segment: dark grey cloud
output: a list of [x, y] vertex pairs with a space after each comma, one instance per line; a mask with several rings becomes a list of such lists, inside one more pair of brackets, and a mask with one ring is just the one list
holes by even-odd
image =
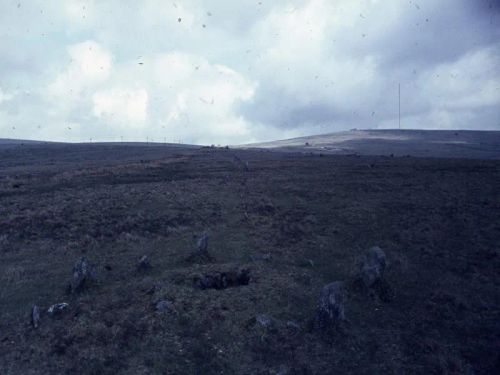
[[473, 9], [475, 9], [483, 15], [487, 16], [496, 15], [500, 14], [500, 1], [498, 0], [478, 0], [473, 2], [469, 2], [469, 6]]
[[[394, 124], [397, 113], [397, 87], [400, 83], [403, 91], [403, 117], [411, 118], [413, 126], [438, 128], [446, 125], [431, 121], [431, 114], [446, 111], [467, 114], [468, 123], [457, 122], [457, 127], [483, 128], [495, 128], [499, 126], [496, 118], [500, 117], [498, 92], [489, 92], [493, 99], [469, 105], [454, 107], [452, 103], [467, 95], [459, 86], [482, 91], [481, 87], [472, 87], [471, 83], [479, 79], [490, 86], [499, 84], [500, 69], [491, 63], [499, 60], [498, 27], [491, 22], [488, 12], [496, 11], [496, 6], [486, 2], [472, 6], [470, 1], [445, 1], [436, 2], [426, 1], [404, 3], [396, 19], [381, 32], [380, 25], [384, 20], [379, 18], [386, 10], [386, 3], [380, 2], [363, 10], [355, 20], [341, 33], [331, 35], [325, 53], [334, 69], [336, 59], [347, 56], [356, 61], [372, 55], [377, 61], [376, 74], [381, 82], [354, 90], [351, 108], [339, 108], [336, 102], [320, 96], [311, 102], [304, 104], [304, 97], [286, 94], [282, 82], [270, 79], [262, 81], [253, 101], [245, 105], [244, 112], [249, 118], [272, 124], [277, 127], [304, 126], [311, 123], [330, 123], [332, 129], [349, 126], [371, 126], [375, 123]], [[375, 99], [366, 103], [366, 90], [371, 91]], [[422, 118], [420, 126], [415, 118]], [[469, 120], [477, 115], [477, 121]], [[317, 87], [324, 83], [319, 80]], [[289, 67], [282, 65], [283, 71]], [[445, 101], [448, 95], [450, 104]], [[435, 102], [431, 95], [437, 96]], [[481, 52], [488, 51], [489, 55]]]

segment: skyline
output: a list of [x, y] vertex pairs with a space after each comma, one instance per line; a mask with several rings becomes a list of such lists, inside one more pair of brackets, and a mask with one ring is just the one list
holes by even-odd
[[0, 6], [0, 138], [34, 139], [58, 141], [143, 141], [147, 139], [198, 144], [237, 144], [296, 137], [359, 128], [398, 128], [398, 85], [401, 84], [401, 127], [416, 129], [447, 129], [500, 130], [500, 5], [494, 1], [380, 1], [374, 0], [352, 1], [301, 0], [293, 1], [219, 1], [215, 4], [205, 1], [146, 1], [142, 3], [110, 1], [68, 1], [63, 3], [36, 0], [27, 2], [6, 0]]

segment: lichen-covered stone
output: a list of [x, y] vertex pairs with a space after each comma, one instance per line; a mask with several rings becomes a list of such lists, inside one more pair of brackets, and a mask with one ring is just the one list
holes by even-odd
[[90, 280], [95, 280], [95, 271], [93, 265], [90, 264], [85, 257], [81, 257], [75, 264], [73, 268], [72, 279], [70, 285], [70, 292], [75, 293], [80, 292], [86, 285]]
[[343, 282], [338, 281], [326, 285], [322, 288], [317, 305], [315, 319], [315, 326], [319, 329], [327, 329], [336, 327], [341, 322], [345, 320], [345, 306], [346, 294], [345, 287]]

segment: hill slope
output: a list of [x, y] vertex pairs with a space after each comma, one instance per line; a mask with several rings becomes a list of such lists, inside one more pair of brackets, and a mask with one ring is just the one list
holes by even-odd
[[349, 131], [289, 139], [238, 146], [244, 148], [258, 148], [271, 149], [277, 151], [308, 152], [331, 154], [389, 155], [397, 156], [440, 157], [491, 159], [500, 159], [500, 131], [492, 131], [410, 130], [354, 130]]

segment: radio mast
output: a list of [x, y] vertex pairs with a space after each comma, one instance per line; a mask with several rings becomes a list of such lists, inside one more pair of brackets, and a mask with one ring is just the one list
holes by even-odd
[[398, 115], [399, 131], [401, 128], [401, 96], [400, 83], [398, 83]]

